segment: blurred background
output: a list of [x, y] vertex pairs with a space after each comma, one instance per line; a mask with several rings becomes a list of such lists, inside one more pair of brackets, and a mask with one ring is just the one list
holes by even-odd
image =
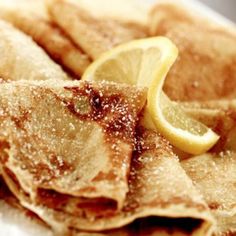
[[224, 15], [228, 18], [235, 22], [236, 24], [236, 0], [200, 0], [198, 1], [202, 2], [218, 12]]

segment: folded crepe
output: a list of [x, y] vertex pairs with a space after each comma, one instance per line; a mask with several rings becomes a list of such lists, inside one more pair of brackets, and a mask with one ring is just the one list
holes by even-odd
[[146, 28], [141, 25], [132, 23], [126, 23], [115, 20], [111, 18], [96, 18], [92, 13], [87, 11], [81, 7], [79, 2], [64, 0], [51, 0], [48, 6], [50, 15], [54, 22], [58, 25], [70, 36], [73, 41], [77, 46], [82, 48], [92, 59], [96, 59], [104, 52], [119, 44], [138, 38], [144, 38], [146, 35]]
[[236, 111], [236, 104], [235, 100], [224, 101], [220, 101], [215, 101], [200, 103], [194, 103], [184, 104], [184, 109], [186, 109], [188, 113], [214, 129], [221, 137], [221, 138], [214, 148], [208, 153], [188, 159], [182, 161], [181, 164], [203, 195], [211, 211], [217, 220], [217, 235], [236, 235], [236, 148], [235, 150], [236, 138], [235, 134], [236, 128], [236, 123], [235, 119]]
[[[38, 191], [38, 197], [46, 195], [53, 195], [53, 191], [71, 195], [71, 204], [96, 204], [100, 202], [100, 214], [107, 214], [105, 205], [110, 205], [113, 210], [120, 207], [128, 190], [127, 183], [127, 173], [129, 169], [130, 159], [134, 137], [134, 130], [137, 120], [137, 115], [142, 109], [146, 100], [146, 94], [144, 90], [130, 88], [128, 97], [122, 92], [126, 87], [118, 88], [114, 85], [92, 85], [88, 83], [64, 83], [60, 85], [59, 81], [41, 83], [22, 81], [18, 83], [3, 83], [1, 89], [1, 126], [0, 139], [8, 143], [10, 148], [5, 151], [11, 157], [13, 162], [3, 159], [2, 163], [7, 163], [3, 169], [3, 176], [21, 176], [22, 193], [31, 197]], [[68, 211], [78, 210], [78, 214], [90, 214], [82, 211], [77, 207], [73, 208], [69, 206]], [[80, 196], [77, 200], [72, 197]]]
[[231, 30], [224, 28], [209, 20], [200, 17], [193, 13], [188, 9], [181, 8], [176, 4], [167, 4], [164, 3], [155, 5], [150, 14], [150, 35], [161, 35], [166, 36], [172, 40], [177, 46], [179, 50], [179, 57], [177, 61], [170, 71], [165, 81], [164, 90], [171, 99], [182, 101], [191, 101], [195, 100], [202, 101], [206, 101], [211, 99], [230, 98], [235, 98], [236, 94], [236, 33], [236, 27], [231, 26]]
[[181, 162], [182, 166], [194, 182], [203, 195], [211, 211], [217, 220], [217, 228], [216, 235], [236, 235], [236, 152], [232, 151], [227, 152], [218, 154], [216, 153], [208, 153], [185, 160]]
[[[184, 171], [180, 166], [177, 158], [173, 153], [169, 143], [159, 135], [152, 131], [145, 130], [141, 128], [138, 133], [138, 138], [132, 160], [129, 181], [129, 190], [124, 207], [118, 214], [110, 219], [110, 224], [114, 220], [117, 222], [124, 221], [133, 222], [127, 226], [113, 230], [105, 231], [93, 235], [122, 235], [126, 236], [135, 235], [180, 235], [211, 235], [211, 230], [209, 230], [209, 223], [212, 224], [213, 222], [206, 210], [199, 194], [194, 188], [192, 182], [187, 177]], [[84, 233], [72, 235], [90, 235]], [[132, 219], [136, 219], [134, 222]]]
[[[90, 63], [91, 61], [87, 55], [67, 37], [63, 31], [52, 22], [47, 14], [46, 8], [43, 1], [33, 1], [26, 0], [18, 2], [14, 4], [9, 5], [8, 1], [4, 0], [0, 0], [0, 18], [1, 18], [9, 22], [22, 31], [33, 38], [33, 40], [45, 50], [53, 60], [62, 65], [62, 67], [72, 75], [78, 78], [82, 75], [84, 71]], [[42, 5], [39, 11], [38, 7], [38, 2], [41, 2]], [[32, 6], [33, 7], [28, 7], [30, 1]]]
[[[29, 219], [31, 224], [33, 222], [38, 226], [40, 226], [49, 230], [49, 227], [34, 213], [21, 205], [19, 201], [12, 193], [9, 189], [2, 177], [0, 175], [0, 204], [1, 214], [5, 214], [2, 211], [2, 207], [4, 206], [9, 208], [14, 208], [13, 210], [16, 210], [16, 213], [20, 214], [16, 216], [19, 216], [19, 215], [24, 223], [25, 217], [28, 221]], [[19, 222], [17, 221], [18, 222], [13, 222], [15, 223]], [[18, 220], [20, 219], [18, 218], [17, 218]]]
[[1, 57], [0, 64], [0, 79], [5, 80], [19, 80], [23, 79], [32, 80], [44, 80], [51, 79], [64, 80], [69, 79], [61, 67], [53, 62], [44, 51], [33, 42], [30, 37], [27, 36], [13, 27], [5, 21], [0, 20], [0, 53]]
[[155, 133], [141, 128], [136, 129], [138, 119], [146, 101], [146, 91], [135, 87], [104, 83], [100, 84], [84, 82], [60, 82], [42, 81], [38, 82], [20, 81], [18, 82], [4, 83], [0, 85], [0, 138], [9, 144], [5, 148], [6, 158], [1, 158], [2, 174], [4, 179], [11, 190], [23, 206], [35, 213], [49, 225], [59, 234], [69, 229], [71, 233], [78, 231], [102, 231], [98, 234], [119, 235], [119, 231], [130, 235], [137, 230], [132, 226], [114, 231], [109, 231], [124, 226], [138, 219], [139, 231], [136, 235], [144, 233], [141, 226], [149, 223], [153, 227], [143, 227], [148, 232], [179, 232], [179, 235], [210, 235], [213, 229], [214, 221], [207, 206], [201, 196], [183, 170], [167, 141]]

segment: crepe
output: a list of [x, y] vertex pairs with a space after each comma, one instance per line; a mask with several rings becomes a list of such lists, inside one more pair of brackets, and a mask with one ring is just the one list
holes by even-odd
[[216, 219], [217, 219], [217, 235], [235, 235], [236, 231], [236, 153], [232, 151], [224, 152], [218, 154], [210, 153], [199, 156], [182, 161], [181, 163], [183, 167], [194, 182], [203, 195]]
[[195, 118], [201, 121], [210, 127], [220, 135], [220, 139], [210, 152], [188, 159], [182, 161], [181, 164], [203, 195], [216, 219], [217, 219], [217, 235], [235, 235], [236, 231], [236, 155], [236, 151], [235, 147], [236, 139], [235, 135], [236, 125], [235, 117], [236, 113], [236, 100], [221, 100], [219, 101], [214, 101], [199, 103], [196, 102], [192, 103], [185, 103], [183, 106], [186, 111]]
[[23, 175], [21, 182], [23, 189], [30, 195], [35, 187], [43, 194], [48, 188], [66, 194], [88, 198], [96, 198], [101, 197], [105, 205], [107, 197], [109, 203], [114, 205], [114, 208], [120, 207], [127, 191], [127, 185], [126, 181], [135, 127], [138, 114], [142, 109], [146, 100], [145, 91], [130, 88], [129, 98], [121, 90], [127, 87], [118, 88], [114, 85], [98, 84], [93, 85], [85, 82], [77, 83], [61, 83], [53, 81], [41, 83], [32, 82], [21, 82], [13, 84], [9, 83], [2, 84], [1, 91], [1, 127], [0, 138], [10, 144], [9, 155], [14, 159], [17, 155], [18, 164], [13, 159], [7, 168], [13, 168], [16, 175]]
[[[106, 214], [106, 204], [111, 205], [112, 209], [120, 208], [128, 190], [127, 181], [127, 173], [129, 169], [133, 138], [138, 113], [142, 110], [146, 100], [145, 91], [137, 89], [129, 89], [129, 98], [121, 90], [127, 87], [118, 88], [114, 85], [101, 84], [92, 86], [88, 83], [64, 83], [59, 87], [59, 81], [50, 81], [48, 86], [34, 82], [21, 82], [13, 84], [7, 83], [1, 85], [1, 125], [0, 138], [10, 145], [9, 156], [13, 158], [11, 162], [4, 159], [3, 163], [8, 163], [3, 169], [3, 176], [21, 176], [22, 191], [32, 196], [36, 190], [40, 197], [57, 191], [62, 194], [70, 194], [73, 203], [73, 196], [79, 196], [77, 204], [89, 204], [89, 198], [92, 205], [100, 201], [101, 214]], [[76, 206], [75, 210], [83, 214]]]
[[[194, 235], [208, 235], [210, 232], [209, 227], [213, 222], [205, 207], [200, 195], [194, 188], [192, 183], [180, 166], [177, 158], [173, 153], [167, 141], [154, 132], [140, 129], [136, 146], [136, 150], [133, 154], [129, 182], [129, 191], [123, 208], [118, 214], [104, 220], [109, 222], [109, 227], [114, 228], [131, 222], [135, 219], [137, 219], [133, 224], [121, 229], [102, 232], [105, 235], [152, 235], [152, 233], [158, 235], [161, 233], [168, 235], [189, 235], [190, 231]], [[168, 171], [168, 176], [165, 172]]]
[[59, 25], [70, 37], [77, 46], [82, 48], [92, 59], [96, 59], [104, 52], [112, 48], [117, 45], [138, 38], [144, 38], [146, 35], [145, 28], [141, 25], [132, 23], [128, 23], [120, 22], [111, 18], [97, 18], [93, 16], [93, 14], [87, 11], [78, 4], [75, 4], [75, 2], [64, 0], [51, 0], [49, 6], [49, 11], [50, 15], [55, 23]]
[[[38, 8], [38, 1], [26, 1], [21, 1], [11, 5], [5, 0], [0, 0], [0, 18], [6, 20], [25, 33], [31, 36], [35, 42], [39, 45], [48, 53], [50, 57], [63, 66], [65, 70], [69, 72], [73, 76], [79, 78], [90, 63], [91, 61], [88, 56], [67, 37], [63, 31], [52, 22], [47, 14], [45, 6], [44, 1], [40, 1], [42, 3], [41, 8]], [[28, 8], [29, 2], [31, 2], [32, 7]]]
[[65, 80], [69, 79], [63, 70], [48, 57], [46, 53], [31, 40], [31, 38], [25, 35], [16, 29], [6, 22], [0, 20], [0, 53], [1, 57], [0, 66], [0, 79], [5, 80], [19, 80], [23, 79], [32, 80], [45, 80], [50, 79]]
[[168, 37], [175, 43], [179, 50], [179, 58], [170, 71], [166, 79], [164, 86], [164, 90], [171, 99], [181, 101], [205, 101], [213, 99], [230, 98], [235, 98], [236, 94], [236, 69], [235, 65], [236, 61], [236, 28], [232, 26], [230, 31], [215, 24], [192, 13], [189, 9], [181, 8], [175, 4], [164, 4], [157, 4], [152, 10], [150, 14], [150, 33], [152, 36], [157, 35], [162, 35]]
[[[12, 193], [9, 189], [2, 177], [0, 175], [0, 207], [2, 212], [2, 208], [3, 204], [7, 207], [13, 208], [16, 210], [19, 215], [16, 216], [21, 216], [22, 221], [24, 222], [25, 218], [28, 220], [32, 221], [38, 225], [36, 226], [47, 228], [45, 229], [49, 229], [49, 227], [34, 213], [21, 205], [19, 201]], [[16, 222], [15, 222], [13, 223], [18, 223]]]
[[[192, 231], [192, 235], [210, 234], [213, 230], [214, 220], [209, 213], [209, 209], [196, 189], [181, 167], [177, 158], [173, 153], [167, 141], [155, 133], [141, 128], [135, 130], [141, 111], [146, 101], [146, 91], [135, 87], [105, 83], [100, 84], [84, 82], [37, 82], [19, 81], [0, 85], [1, 120], [0, 131], [0, 138], [9, 144], [5, 149], [8, 156], [1, 161], [3, 177], [10, 189], [19, 200], [22, 205], [36, 214], [55, 230], [61, 233], [69, 229], [75, 229], [85, 231], [101, 231], [106, 234], [111, 232], [103, 231], [123, 227], [138, 218], [145, 224], [142, 218], [147, 217], [148, 222], [154, 222], [152, 231], [160, 230], [167, 232], [168, 223], [173, 224], [173, 232], [180, 232], [185, 235]], [[135, 150], [132, 156], [134, 146]]]

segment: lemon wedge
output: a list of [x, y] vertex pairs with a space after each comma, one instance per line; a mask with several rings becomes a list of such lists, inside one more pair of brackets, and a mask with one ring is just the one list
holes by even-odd
[[158, 131], [169, 140], [169, 142], [183, 151], [193, 154], [200, 154], [205, 152], [213, 146], [217, 141], [219, 137], [210, 129], [201, 123], [186, 115], [185, 113], [176, 102], [172, 102], [164, 93], [162, 89], [166, 75], [176, 59], [178, 55], [178, 50], [174, 44], [168, 39], [164, 37], [155, 37], [151, 38], [136, 40], [123, 44], [105, 53], [88, 67], [81, 80], [103, 81], [102, 80], [133, 85], [148, 87], [147, 105], [144, 116], [143, 122], [146, 127], [154, 129]]

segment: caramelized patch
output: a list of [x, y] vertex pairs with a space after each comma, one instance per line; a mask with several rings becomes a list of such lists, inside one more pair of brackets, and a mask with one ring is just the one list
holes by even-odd
[[69, 198], [67, 195], [63, 194], [61, 194], [53, 190], [42, 189], [38, 189], [37, 195], [38, 199], [37, 199], [39, 203], [45, 205], [50, 208], [57, 209], [61, 209], [62, 205], [67, 203]]
[[53, 190], [43, 189], [39, 188], [37, 192], [37, 202], [55, 210], [63, 211], [70, 215], [79, 216], [83, 215], [84, 217], [88, 217], [88, 218], [92, 215], [96, 215], [96, 217], [102, 217], [110, 215], [114, 215], [115, 212], [117, 208], [117, 204], [115, 200], [104, 198], [89, 198], [77, 197], [77, 198], [66, 194], [62, 194], [57, 192]]
[[21, 112], [20, 111], [21, 115], [22, 116], [14, 117], [16, 116], [11, 116], [12, 121], [14, 122], [17, 128], [23, 129], [24, 125], [24, 123], [27, 119], [28, 121], [29, 116], [29, 112], [27, 111], [23, 111], [19, 105], [19, 109]]
[[[133, 113], [131, 106], [126, 100], [125, 102], [124, 96], [120, 93], [110, 95], [103, 95], [103, 93], [98, 91], [92, 87], [89, 83], [85, 83], [84, 88], [74, 87], [65, 87], [65, 89], [71, 91], [74, 96], [70, 101], [63, 101], [71, 112], [77, 116], [81, 119], [99, 122], [99, 123], [104, 129], [106, 134], [111, 135], [124, 140], [131, 140], [134, 136], [134, 130], [136, 122], [130, 114]], [[85, 113], [83, 108], [80, 110], [76, 104], [81, 101], [81, 97], [87, 97], [87, 113]]]
[[51, 165], [58, 170], [60, 175], [62, 175], [66, 173], [66, 171], [67, 171], [71, 170], [72, 166], [67, 163], [62, 157], [59, 157], [54, 154], [50, 154], [52, 155], [49, 155], [49, 160]]
[[114, 181], [117, 177], [117, 175], [112, 171], [111, 171], [108, 173], [100, 171], [97, 176], [92, 179], [92, 181], [107, 181], [105, 180], [110, 181]]
[[39, 185], [39, 183], [48, 185], [46, 184], [50, 182], [50, 181], [59, 177], [67, 174], [67, 171], [72, 169], [72, 167], [64, 161], [63, 160], [59, 161], [56, 157], [55, 155], [49, 155], [49, 160], [50, 164], [44, 163], [35, 163], [29, 159], [26, 162], [26, 159], [24, 159], [23, 163], [27, 163], [28, 167], [26, 168], [34, 177], [34, 181], [36, 181]]
[[157, 151], [168, 152], [172, 153], [172, 146], [163, 138], [159, 138], [159, 140], [157, 140], [161, 143], [152, 142], [153, 138], [155, 138], [157, 134], [155, 133], [150, 133], [146, 131], [145, 130], [143, 127], [137, 127], [135, 131], [135, 141], [134, 154], [132, 155], [139, 156], [146, 151], [152, 151], [152, 149], [155, 153]]
[[208, 204], [208, 205], [211, 210], [217, 210], [220, 206], [220, 204], [216, 202], [212, 202]]
[[10, 150], [10, 145], [7, 141], [3, 140], [0, 140], [0, 163], [5, 164], [8, 160], [9, 158], [8, 153], [9, 148]]
[[80, 189], [80, 193], [86, 192], [85, 193], [91, 192], [89, 193], [97, 191], [96, 190], [96, 188], [91, 186], [87, 186], [89, 187], [85, 187]]
[[87, 215], [93, 214], [96, 215], [96, 218], [114, 215], [117, 209], [117, 202], [113, 200], [101, 197], [101, 198], [88, 199], [84, 199], [79, 203], [77, 205], [78, 208], [83, 209], [83, 210], [86, 214]]
[[31, 164], [33, 168], [31, 169], [30, 170], [31, 174], [35, 175], [34, 176], [34, 180], [38, 182], [45, 183], [43, 182], [47, 182], [53, 179], [55, 175], [53, 170], [49, 168], [50, 167], [46, 164], [42, 163], [34, 164], [33, 163]]

